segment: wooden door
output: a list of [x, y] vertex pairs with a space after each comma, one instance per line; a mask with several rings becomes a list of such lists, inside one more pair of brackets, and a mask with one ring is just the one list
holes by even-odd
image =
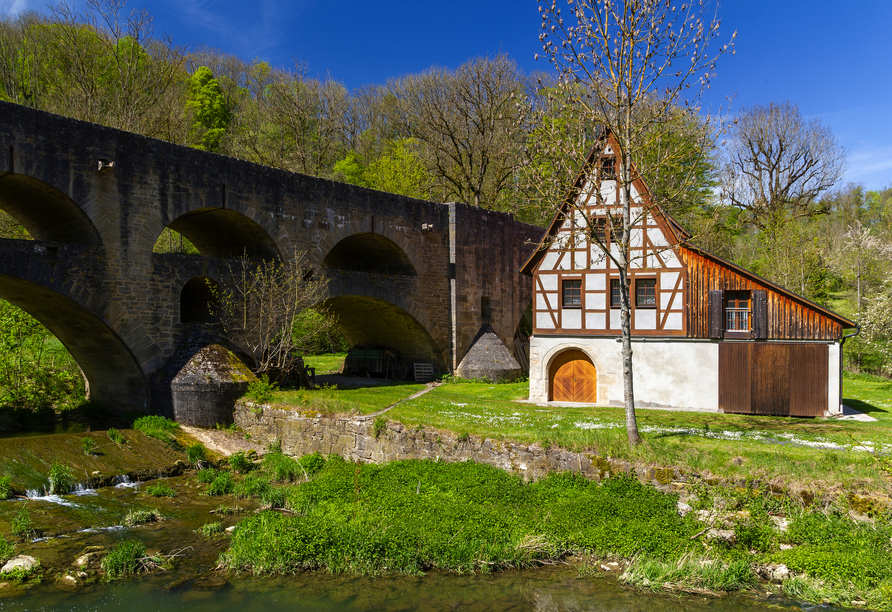
[[550, 401], [593, 403], [597, 402], [597, 380], [596, 369], [586, 354], [579, 350], [570, 350], [558, 355], [551, 366]]
[[723, 412], [780, 416], [802, 416], [809, 417], [822, 416], [828, 405], [829, 347], [825, 344], [740, 342], [736, 343], [724, 342], [719, 344], [719, 407]]

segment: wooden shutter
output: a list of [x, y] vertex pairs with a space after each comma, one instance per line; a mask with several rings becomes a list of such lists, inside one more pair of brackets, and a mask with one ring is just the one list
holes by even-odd
[[754, 339], [768, 339], [768, 306], [767, 291], [763, 290], [754, 290], [752, 293], [752, 327]]
[[722, 338], [724, 329], [724, 292], [721, 290], [710, 290], [708, 293], [708, 326], [710, 338]]

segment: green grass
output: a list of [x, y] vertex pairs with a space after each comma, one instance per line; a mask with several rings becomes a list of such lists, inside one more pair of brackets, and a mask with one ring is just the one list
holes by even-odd
[[312, 355], [308, 355], [304, 357], [305, 366], [316, 368], [316, 375], [338, 372], [341, 371], [344, 361], [346, 357], [346, 353], [329, 353], [331, 354]]
[[339, 389], [335, 386], [328, 386], [313, 390], [279, 390], [273, 393], [270, 403], [275, 406], [325, 414], [348, 413], [369, 414], [390, 406], [424, 389], [425, 384], [407, 383], [390, 383], [372, 387]]
[[148, 436], [158, 439], [169, 444], [175, 444], [175, 435], [179, 430], [179, 424], [172, 420], [155, 415], [141, 417], [136, 419], [133, 424], [133, 428]]
[[148, 556], [144, 544], [134, 540], [125, 540], [113, 548], [102, 560], [101, 564], [106, 573], [106, 577], [108, 580], [133, 574], [148, 572], [158, 567], [160, 563], [160, 559]]

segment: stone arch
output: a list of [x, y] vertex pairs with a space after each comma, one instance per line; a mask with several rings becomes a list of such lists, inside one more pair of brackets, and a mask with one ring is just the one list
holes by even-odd
[[589, 355], [578, 348], [568, 348], [555, 355], [550, 361], [548, 367], [548, 401], [564, 401], [588, 403], [597, 403], [597, 368]]
[[351, 346], [361, 346], [396, 349], [407, 364], [415, 362], [433, 363], [435, 367], [441, 371], [445, 369], [446, 360], [444, 355], [429, 332], [421, 322], [408, 311], [382, 299], [356, 295], [343, 295], [324, 300], [319, 307], [334, 316], [341, 332]]
[[102, 237], [92, 221], [79, 205], [61, 191], [39, 179], [24, 174], [14, 173], [0, 177], [0, 208], [23, 225], [34, 239], [49, 242], [75, 244], [102, 247]]
[[206, 276], [194, 277], [185, 283], [180, 294], [180, 323], [187, 324], [212, 324], [219, 321], [220, 303], [220, 288], [217, 282]]
[[[199, 251], [203, 256], [226, 259], [239, 257], [245, 254], [252, 260], [267, 260], [280, 259], [281, 255], [278, 245], [265, 228], [252, 218], [240, 212], [230, 209], [205, 207], [189, 211], [177, 217], [166, 226], [186, 237]], [[156, 240], [161, 233], [159, 229], [154, 236]]]
[[62, 343], [77, 362], [87, 379], [90, 399], [119, 414], [134, 411], [147, 412], [149, 408], [149, 385], [138, 361], [123, 340], [100, 318], [70, 298], [42, 285], [16, 277], [0, 274], [0, 297], [25, 311], [46, 326]]
[[416, 270], [408, 256], [400, 246], [392, 240], [380, 234], [367, 232], [352, 235], [341, 240], [330, 250], [322, 262], [322, 267], [352, 271], [417, 276]]
[[[393, 274], [416, 275], [420, 268], [419, 255], [402, 233], [398, 232], [389, 224], [375, 223], [373, 217], [366, 220], [349, 223], [328, 232], [316, 247], [316, 256], [320, 266], [324, 268]], [[357, 252], [369, 254], [373, 259], [382, 258], [374, 270], [367, 263], [356, 267], [340, 267], [331, 263], [339, 262], [345, 257], [349, 258]], [[375, 246], [386, 249], [385, 254], [379, 256], [374, 253]]]

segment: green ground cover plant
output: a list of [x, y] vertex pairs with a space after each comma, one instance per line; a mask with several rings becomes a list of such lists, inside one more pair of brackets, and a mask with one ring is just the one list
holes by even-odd
[[109, 428], [106, 433], [108, 438], [115, 444], [120, 445], [118, 446], [125, 444], [126, 440], [121, 432], [114, 428]]
[[138, 417], [133, 424], [133, 428], [148, 436], [155, 438], [172, 445], [175, 443], [175, 435], [180, 429], [179, 424], [174, 421], [161, 416], [153, 415]]
[[[677, 514], [674, 499], [629, 478], [617, 478], [601, 485], [576, 476], [560, 473], [531, 484], [498, 469], [473, 463], [452, 464], [406, 460], [378, 466], [352, 464], [333, 455], [310, 481], [288, 488], [287, 505], [294, 517], [266, 511], [242, 521], [234, 533], [231, 547], [220, 560], [230, 570], [260, 573], [290, 573], [302, 569], [322, 569], [333, 572], [376, 573], [387, 571], [413, 574], [436, 568], [459, 572], [482, 571], [534, 565], [541, 561], [561, 558], [570, 548], [604, 554], [681, 556], [690, 546], [696, 523]], [[657, 534], [653, 527], [658, 522], [662, 527]]]
[[235, 481], [231, 473], [227, 471], [220, 471], [208, 485], [206, 492], [207, 495], [212, 496], [226, 495], [232, 493], [235, 487]]
[[222, 522], [212, 522], [206, 523], [197, 529], [196, 532], [206, 537], [213, 537], [222, 534], [224, 530]]
[[186, 448], [187, 461], [200, 469], [207, 459], [207, 448], [200, 442], [195, 442], [190, 444]]

